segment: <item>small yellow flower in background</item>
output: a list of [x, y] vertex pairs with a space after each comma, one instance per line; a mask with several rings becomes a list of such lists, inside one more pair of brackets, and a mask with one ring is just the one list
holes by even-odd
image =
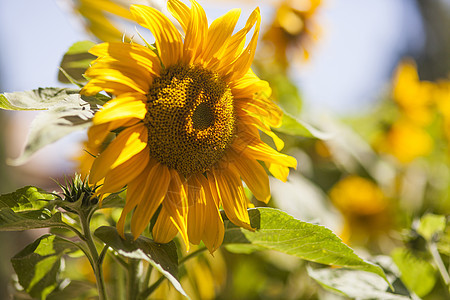
[[420, 81], [417, 71], [416, 65], [413, 60], [405, 59], [400, 63], [395, 72], [393, 83], [394, 86], [392, 94], [394, 100], [402, 110], [403, 114], [407, 116], [412, 121], [422, 126], [429, 124], [432, 120], [434, 113], [431, 109], [434, 103], [433, 98], [433, 83], [425, 81]]
[[430, 154], [433, 148], [433, 140], [426, 130], [407, 119], [401, 119], [394, 122], [388, 131], [375, 140], [374, 147], [378, 152], [390, 154], [397, 158], [402, 163], [406, 164], [411, 162], [415, 159]]
[[[111, 130], [120, 131], [115, 139], [94, 160], [89, 179], [91, 184], [105, 180], [98, 193], [113, 193], [128, 185], [126, 204], [117, 225], [119, 231], [123, 236], [126, 217], [135, 208], [131, 221], [131, 231], [136, 239], [144, 230], [157, 209], [162, 206], [152, 232], [154, 240], [163, 243], [169, 242], [179, 232], [187, 247], [189, 243], [198, 244], [202, 240], [212, 253], [223, 243], [224, 227], [219, 210], [222, 206], [228, 218], [237, 225], [251, 230], [247, 209], [249, 202], [245, 195], [241, 178], [259, 201], [267, 202], [270, 198], [269, 177], [260, 162], [264, 162], [270, 172], [278, 179], [286, 181], [290, 168], [296, 168], [295, 158], [279, 153], [284, 144], [270, 129], [281, 125], [281, 111], [269, 98], [271, 90], [267, 83], [259, 79], [250, 68], [254, 55], [260, 27], [260, 9], [253, 10], [244, 28], [233, 34], [241, 10], [235, 9], [214, 21], [209, 27], [204, 10], [197, 2], [191, 0], [191, 9], [178, 0], [168, 1], [169, 10], [182, 26], [184, 38], [166, 16], [154, 8], [133, 4], [131, 12], [138, 23], [152, 32], [156, 40], [157, 54], [149, 48], [137, 44], [123, 43], [106, 43], [95, 46], [90, 52], [99, 57], [85, 74], [91, 79], [81, 92], [90, 96], [102, 91], [115, 95], [94, 117], [93, 126], [88, 130], [89, 145], [94, 148], [102, 143]], [[260, 139], [259, 130], [273, 138], [278, 151], [271, 148]], [[246, 47], [245, 38], [253, 27], [255, 31]]]
[[317, 11], [321, 4], [321, 0], [283, 0], [279, 6], [275, 15], [273, 22], [263, 36], [262, 40], [266, 43], [271, 45], [274, 52], [275, 61], [279, 63], [283, 68], [287, 68], [290, 55], [295, 56], [300, 55], [306, 59], [309, 57], [309, 49], [314, 40], [318, 38], [319, 32], [319, 28], [315, 22]]
[[333, 186], [329, 193], [330, 198], [335, 206], [337, 207], [344, 217], [344, 227], [342, 231], [341, 236], [344, 242], [355, 242], [367, 239], [372, 235], [376, 236], [378, 232], [384, 231], [388, 224], [388, 201], [380, 188], [373, 182], [367, 179], [355, 175], [351, 175], [341, 180]]

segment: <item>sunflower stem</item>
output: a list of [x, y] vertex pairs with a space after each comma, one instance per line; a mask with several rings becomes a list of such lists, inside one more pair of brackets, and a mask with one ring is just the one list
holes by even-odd
[[202, 247], [184, 257], [180, 259], [178, 264], [180, 265], [184, 263], [188, 260], [200, 254], [206, 250], [208, 249], [206, 247]]
[[[98, 252], [96, 247], [90, 230], [90, 226], [89, 225], [92, 214], [90, 211], [86, 216], [82, 211], [79, 215], [80, 217], [80, 221], [85, 240], [84, 240], [87, 245], [92, 258], [91, 265], [95, 275], [99, 297], [100, 300], [106, 300], [107, 296], [102, 267], [102, 263], [103, 259], [100, 259]], [[102, 257], [105, 255], [103, 253]]]

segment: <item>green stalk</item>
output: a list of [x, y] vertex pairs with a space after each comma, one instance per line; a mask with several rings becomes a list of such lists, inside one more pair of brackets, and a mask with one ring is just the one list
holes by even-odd
[[100, 259], [91, 233], [89, 225], [92, 214], [89, 211], [88, 215], [83, 214], [85, 213], [80, 213], [80, 217], [81, 227], [85, 238], [85, 242], [89, 249], [92, 259], [91, 265], [93, 269], [97, 283], [97, 287], [99, 295], [99, 300], [106, 300], [107, 296], [102, 267], [102, 263], [103, 259]]

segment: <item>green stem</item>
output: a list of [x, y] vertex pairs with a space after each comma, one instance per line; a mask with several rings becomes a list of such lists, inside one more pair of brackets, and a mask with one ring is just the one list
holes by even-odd
[[139, 260], [135, 259], [129, 259], [128, 270], [128, 300], [134, 300], [138, 299], [139, 291], [139, 276], [138, 272], [139, 266]]
[[188, 260], [198, 255], [208, 249], [205, 247], [201, 247], [203, 248], [200, 248], [186, 256], [180, 259], [178, 263], [180, 265], [184, 263]]
[[429, 250], [438, 269], [441, 275], [441, 277], [443, 281], [447, 288], [447, 292], [449, 292], [450, 288], [450, 278], [449, 274], [446, 269], [445, 265], [438, 251], [436, 244], [432, 242], [431, 241], [428, 245]]
[[145, 290], [141, 293], [139, 299], [147, 299], [159, 286], [166, 278], [167, 277], [161, 276], [158, 280]]
[[80, 213], [80, 217], [81, 227], [84, 234], [85, 241], [90, 251], [93, 262], [91, 262], [92, 266], [96, 279], [99, 296], [99, 300], [106, 300], [107, 298], [106, 290], [103, 273], [102, 266], [102, 260], [100, 260], [89, 226], [91, 213], [88, 213], [88, 215], [84, 215], [83, 213]]

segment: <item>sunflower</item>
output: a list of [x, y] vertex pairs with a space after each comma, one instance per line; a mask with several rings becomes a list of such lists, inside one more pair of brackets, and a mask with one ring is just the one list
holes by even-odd
[[[252, 230], [247, 210], [249, 202], [244, 192], [243, 180], [258, 201], [268, 202], [270, 195], [268, 175], [260, 162], [264, 163], [271, 175], [286, 182], [290, 167], [295, 168], [297, 163], [294, 158], [278, 152], [284, 143], [271, 131], [271, 127], [280, 127], [282, 112], [269, 98], [271, 90], [267, 83], [259, 79], [250, 68], [254, 55], [260, 27], [260, 13], [258, 7], [250, 15], [244, 28], [232, 34], [241, 12], [236, 8], [212, 22], [209, 28], [205, 12], [199, 4], [192, 0], [190, 8], [178, 0], [169, 0], [168, 8], [184, 30], [183, 36], [168, 18], [154, 8], [141, 5], [133, 5], [130, 10], [137, 22], [151, 31], [155, 38], [155, 49], [131, 43], [103, 43], [92, 48], [90, 52], [98, 57], [86, 73], [90, 80], [81, 92], [88, 96], [103, 91], [114, 95], [93, 118], [93, 126], [87, 131], [91, 148], [97, 148], [112, 130], [118, 135], [94, 160], [89, 179], [91, 184], [105, 180], [98, 193], [111, 193], [128, 186], [126, 203], [117, 225], [118, 231], [123, 235], [126, 216], [134, 210], [131, 220], [131, 232], [136, 239], [144, 230], [159, 208], [159, 213], [152, 228], [153, 240], [166, 244], [179, 232], [186, 245], [204, 243], [212, 253], [223, 241], [224, 227], [219, 208], [223, 209], [230, 221], [239, 226]], [[273, 149], [260, 139], [260, 131], [272, 138], [278, 150]], [[251, 39], [246, 46], [245, 37], [253, 29]]]

